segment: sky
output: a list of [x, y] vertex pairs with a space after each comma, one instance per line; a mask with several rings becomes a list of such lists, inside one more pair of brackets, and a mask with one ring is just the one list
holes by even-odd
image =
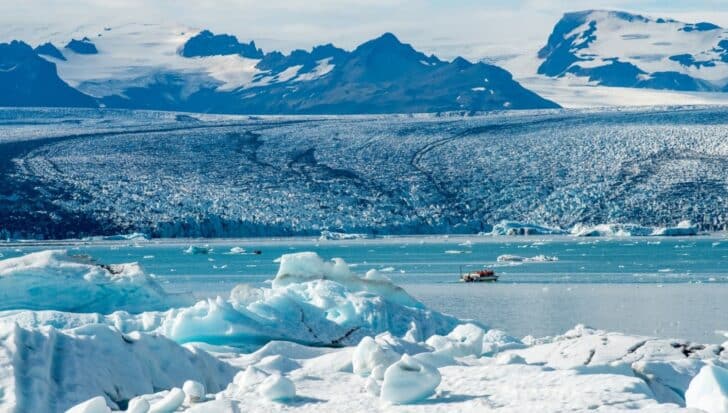
[[[535, 51], [544, 43], [553, 26], [564, 12], [587, 9], [615, 9], [641, 13], [656, 17], [669, 17], [688, 22], [707, 21], [728, 27], [728, 0], [598, 0], [588, 1], [566, 0], [298, 0], [30, 0], [17, 1], [2, 0], [0, 4], [0, 27], [4, 27], [3, 40], [10, 36], [28, 36], [37, 28], [44, 33], [73, 31], [88, 24], [116, 25], [126, 23], [182, 24], [190, 27], [234, 34], [242, 40], [254, 40], [266, 50], [288, 51], [294, 48], [309, 48], [316, 44], [331, 43], [349, 49], [384, 32], [393, 32], [402, 40], [425, 52], [438, 54], [441, 58], [452, 58], [459, 55], [472, 59], [495, 58]], [[22, 39], [32, 42], [38, 39]]]

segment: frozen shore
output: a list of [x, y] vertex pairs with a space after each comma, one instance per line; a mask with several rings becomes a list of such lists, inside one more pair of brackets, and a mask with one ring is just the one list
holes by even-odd
[[[129, 263], [117, 268], [132, 268], [146, 283], [134, 290], [111, 288], [116, 270], [58, 252], [42, 252], [0, 261], [0, 282], [15, 293], [14, 309], [0, 312], [0, 412], [66, 411], [90, 413], [116, 411], [142, 412], [333, 411], [524, 411], [639, 410], [670, 413], [691, 406], [714, 412], [727, 405], [728, 384], [724, 380], [728, 357], [724, 345], [709, 345], [607, 332], [579, 326], [559, 336], [514, 338], [498, 330], [431, 311], [377, 272], [356, 275], [342, 259], [326, 261], [312, 252], [283, 255], [277, 275], [265, 287], [239, 286], [227, 297], [182, 305], [160, 291], [157, 310], [131, 314], [127, 307], [149, 291], [158, 291], [154, 279]], [[51, 293], [71, 280], [73, 285], [88, 283], [81, 292], [104, 288], [106, 307], [66, 308], [70, 297]], [[31, 288], [16, 288], [36, 282], [45, 293], [41, 300], [34, 299]]]

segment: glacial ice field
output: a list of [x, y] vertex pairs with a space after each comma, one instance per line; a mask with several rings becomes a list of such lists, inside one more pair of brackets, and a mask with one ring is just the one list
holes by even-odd
[[326, 117], [245, 117], [114, 110], [0, 109], [0, 233], [3, 238], [56, 239], [138, 232], [155, 237], [225, 237], [317, 235], [323, 230], [377, 234], [484, 233], [505, 219], [570, 229], [577, 224], [631, 224], [655, 227], [673, 226], [686, 219], [703, 231], [724, 230], [728, 213], [728, 109], [721, 107], [653, 107], [638, 109], [524, 111], [515, 113]]

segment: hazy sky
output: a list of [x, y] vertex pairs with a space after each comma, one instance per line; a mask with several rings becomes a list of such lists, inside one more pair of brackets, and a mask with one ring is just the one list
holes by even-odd
[[533, 50], [542, 44], [562, 12], [598, 8], [619, 9], [692, 22], [706, 20], [728, 27], [728, 0], [597, 0], [593, 1], [557, 0], [285, 0], [28, 0], [17, 1], [0, 0], [0, 27], [38, 27], [47, 30], [69, 31], [86, 24], [111, 25], [130, 22], [181, 24], [235, 34], [242, 40], [253, 39], [266, 49], [310, 48], [314, 44], [330, 42], [347, 49], [386, 31], [394, 32], [403, 40], [427, 52], [436, 52], [446, 59], [459, 54], [474, 58]]

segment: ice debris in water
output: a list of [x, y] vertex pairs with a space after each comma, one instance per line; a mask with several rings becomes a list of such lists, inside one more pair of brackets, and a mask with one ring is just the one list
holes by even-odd
[[728, 413], [728, 369], [713, 365], [706, 365], [700, 371], [691, 381], [685, 395], [686, 406], [689, 408], [700, 409], [708, 413]]
[[195, 246], [191, 245], [186, 249], [185, 248], [184, 253], [194, 255], [205, 255], [211, 253], [213, 249], [207, 246]]
[[503, 236], [526, 235], [563, 235], [569, 233], [561, 229], [543, 226], [534, 224], [511, 221], [502, 221], [495, 225], [494, 225], [490, 234], [493, 235]]
[[539, 255], [532, 257], [526, 257], [515, 255], [508, 254], [504, 254], [497, 257], [497, 262], [521, 263], [536, 262], [554, 262], [558, 261], [558, 257], [553, 256]]
[[384, 378], [381, 389], [381, 399], [395, 404], [408, 404], [423, 400], [431, 396], [435, 391], [441, 380], [441, 376], [437, 368], [427, 364], [405, 354], [400, 360], [389, 367], [384, 374]]
[[63, 250], [46, 250], [0, 261], [0, 310], [19, 309], [42, 310], [55, 310], [73, 312], [100, 313], [107, 314], [117, 310], [122, 310], [134, 313], [166, 309], [173, 306], [190, 304], [181, 297], [167, 294], [152, 276], [146, 274], [137, 263], [110, 265], [98, 264], [87, 256], [74, 256]]

